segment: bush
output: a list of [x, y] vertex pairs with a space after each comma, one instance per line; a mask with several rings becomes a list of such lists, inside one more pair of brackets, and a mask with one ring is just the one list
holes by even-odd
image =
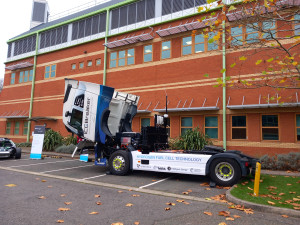
[[51, 129], [50, 129], [45, 132], [45, 134], [43, 148], [45, 150], [52, 151], [58, 146], [62, 145], [62, 141], [63, 139], [62, 135], [58, 132], [54, 131]]
[[66, 153], [70, 154], [73, 153], [73, 152], [76, 147], [74, 144], [69, 144], [71, 145], [62, 145], [56, 148], [55, 147], [55, 152], [60, 153]]
[[63, 144], [67, 146], [72, 144], [75, 145], [77, 144], [77, 138], [70, 135], [68, 136], [63, 138]]
[[21, 143], [16, 143], [16, 147], [31, 147], [31, 143], [29, 142], [25, 142]]
[[300, 153], [298, 152], [292, 152], [288, 154], [279, 154], [275, 156], [271, 156], [265, 155], [260, 158], [261, 163], [262, 165], [262, 169], [279, 170], [287, 170], [300, 171]]
[[206, 145], [210, 145], [213, 143], [212, 142], [208, 136], [201, 132], [199, 128], [197, 126], [196, 128], [192, 130], [188, 130], [181, 136], [179, 138], [173, 139], [170, 140], [169, 143], [170, 148], [174, 149], [191, 150], [201, 150]]

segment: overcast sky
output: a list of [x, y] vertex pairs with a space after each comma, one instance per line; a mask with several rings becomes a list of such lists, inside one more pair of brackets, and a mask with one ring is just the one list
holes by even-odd
[[[7, 58], [7, 41], [12, 38], [24, 32], [29, 30], [30, 26], [30, 22], [32, 10], [32, 4], [33, 0], [12, 0], [8, 1], [2, 2], [0, 9], [0, 23], [1, 27], [0, 44], [0, 80], [4, 77], [5, 68], [4, 64]], [[102, 2], [108, 0], [48, 0], [50, 11], [50, 16], [69, 10], [76, 10], [81, 7], [86, 7], [93, 4]]]

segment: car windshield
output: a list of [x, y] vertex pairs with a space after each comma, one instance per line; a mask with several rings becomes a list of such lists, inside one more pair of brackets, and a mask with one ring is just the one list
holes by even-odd
[[0, 141], [0, 147], [12, 147], [12, 146], [11, 142], [7, 141]]

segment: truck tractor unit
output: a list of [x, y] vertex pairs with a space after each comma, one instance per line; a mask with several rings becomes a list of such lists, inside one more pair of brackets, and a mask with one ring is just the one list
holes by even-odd
[[257, 160], [241, 153], [240, 151], [231, 150], [225, 151], [223, 148], [215, 146], [206, 146], [201, 150], [175, 150], [169, 149], [168, 142], [167, 125], [167, 108], [165, 116], [155, 115], [155, 126], [142, 127], [140, 134], [131, 130], [132, 121], [137, 112], [137, 105], [140, 97], [130, 94], [119, 92], [110, 87], [102, 85], [74, 80], [65, 79], [65, 92], [63, 110], [63, 122], [67, 130], [83, 139], [77, 146], [73, 154], [74, 155], [76, 151], [91, 147], [95, 150], [95, 165], [104, 166], [108, 165], [110, 172], [115, 175], [125, 175], [130, 171], [137, 170], [196, 175], [209, 176], [212, 181], [219, 185], [226, 186], [230, 186], [238, 182], [242, 176], [247, 176], [249, 173], [254, 174]]

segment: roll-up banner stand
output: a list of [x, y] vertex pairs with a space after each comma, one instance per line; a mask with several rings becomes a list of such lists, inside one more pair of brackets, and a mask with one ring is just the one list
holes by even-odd
[[42, 152], [44, 139], [45, 131], [45, 125], [41, 126], [38, 125], [34, 127], [33, 139], [32, 144], [31, 150], [30, 159], [41, 159], [42, 157]]

